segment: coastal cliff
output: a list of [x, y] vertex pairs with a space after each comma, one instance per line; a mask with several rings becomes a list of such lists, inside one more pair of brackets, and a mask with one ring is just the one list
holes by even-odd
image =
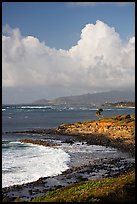
[[121, 115], [110, 117], [112, 118], [100, 118], [97, 120], [81, 122], [79, 122], [71, 124], [63, 124], [58, 127], [54, 131], [56, 134], [77, 135], [84, 137], [92, 144], [108, 145], [116, 147], [124, 150], [127, 151], [133, 155], [134, 155], [135, 151], [135, 115], [131, 115], [127, 114], [125, 115], [119, 116]]

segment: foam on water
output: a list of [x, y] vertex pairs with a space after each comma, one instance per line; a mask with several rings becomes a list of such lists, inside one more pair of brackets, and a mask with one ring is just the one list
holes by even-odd
[[64, 171], [68, 169], [68, 164], [70, 160], [70, 156], [64, 151], [61, 149], [46, 147], [37, 145], [29, 144], [23, 144], [19, 142], [11, 142], [6, 144], [10, 146], [8, 148], [2, 155], [2, 169], [3, 173], [2, 180], [2, 187], [6, 187], [11, 186], [17, 184], [21, 184], [30, 182], [38, 180], [41, 177], [52, 176], [57, 175]]
[[92, 162], [97, 161], [101, 159], [122, 158], [128, 159], [129, 158], [128, 154], [126, 155], [114, 148], [102, 146], [94, 145], [89, 145], [85, 142], [75, 142], [72, 144], [64, 143], [60, 140], [53, 140], [49, 139], [49, 141], [53, 141], [61, 145], [56, 147], [57, 148], [46, 147], [39, 145], [25, 143], [25, 144], [18, 141], [14, 142], [15, 141], [3, 141], [2, 144], [3, 147], [2, 150], [3, 151], [2, 156], [2, 187], [6, 187], [11, 186], [17, 184], [21, 184], [30, 182], [38, 180], [41, 177], [54, 176], [60, 174], [64, 171], [71, 167], [75, 167], [80, 166], [87, 162]]
[[51, 106], [22, 106], [17, 108], [26, 109], [30, 109], [28, 108], [33, 109], [38, 109], [47, 108], [51, 108]]
[[88, 153], [89, 155], [89, 157], [96, 159], [97, 157], [102, 158], [106, 157], [109, 158], [117, 157], [121, 156], [121, 152], [119, 151], [115, 148], [102, 146], [100, 145], [87, 145], [87, 143], [85, 142], [74, 142], [76, 143], [69, 145], [71, 144], [66, 144], [64, 143], [61, 148], [67, 152], [70, 153], [74, 154], [79, 153]]
[[[64, 111], [83, 111], [81, 112], [88, 111], [93, 111], [93, 112], [97, 110], [99, 108], [91, 106], [86, 106], [78, 105], [80, 106], [66, 105], [17, 105], [15, 106], [4, 106], [2, 109], [3, 112], [8, 109], [10, 109], [15, 112], [30, 112], [37, 111], [37, 110], [42, 112], [53, 111], [61, 112]], [[104, 112], [115, 111], [117, 110], [122, 111], [126, 110], [126, 108], [104, 108]]]

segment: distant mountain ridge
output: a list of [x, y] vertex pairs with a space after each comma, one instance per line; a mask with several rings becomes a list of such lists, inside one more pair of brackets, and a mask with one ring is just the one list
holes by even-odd
[[111, 103], [115, 102], [126, 101], [135, 101], [135, 92], [133, 91], [107, 91], [109, 92], [104, 92], [89, 94], [91, 93], [80, 95], [72, 96], [60, 97], [52, 100], [42, 99], [34, 101], [32, 104], [51, 105], [64, 105], [62, 104], [71, 105], [92, 105], [94, 106], [103, 104], [107, 102], [111, 102]]
[[37, 100], [31, 103], [35, 105], [36, 103], [36, 105], [39, 104], [44, 105], [49, 103], [49, 100], [44, 99], [41, 99]]

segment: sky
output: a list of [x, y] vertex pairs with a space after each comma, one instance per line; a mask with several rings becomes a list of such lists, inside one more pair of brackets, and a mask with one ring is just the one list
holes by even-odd
[[112, 90], [135, 90], [135, 3], [133, 2], [54, 2], [3, 2], [2, 5], [2, 104], [30, 103], [38, 99], [53, 99], [62, 96], [78, 95], [90, 93], [102, 92]]

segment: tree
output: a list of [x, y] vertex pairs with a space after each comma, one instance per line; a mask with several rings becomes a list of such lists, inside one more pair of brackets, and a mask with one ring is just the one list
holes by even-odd
[[103, 113], [103, 109], [101, 108], [96, 111], [96, 115], [98, 118], [101, 114], [102, 111]]

